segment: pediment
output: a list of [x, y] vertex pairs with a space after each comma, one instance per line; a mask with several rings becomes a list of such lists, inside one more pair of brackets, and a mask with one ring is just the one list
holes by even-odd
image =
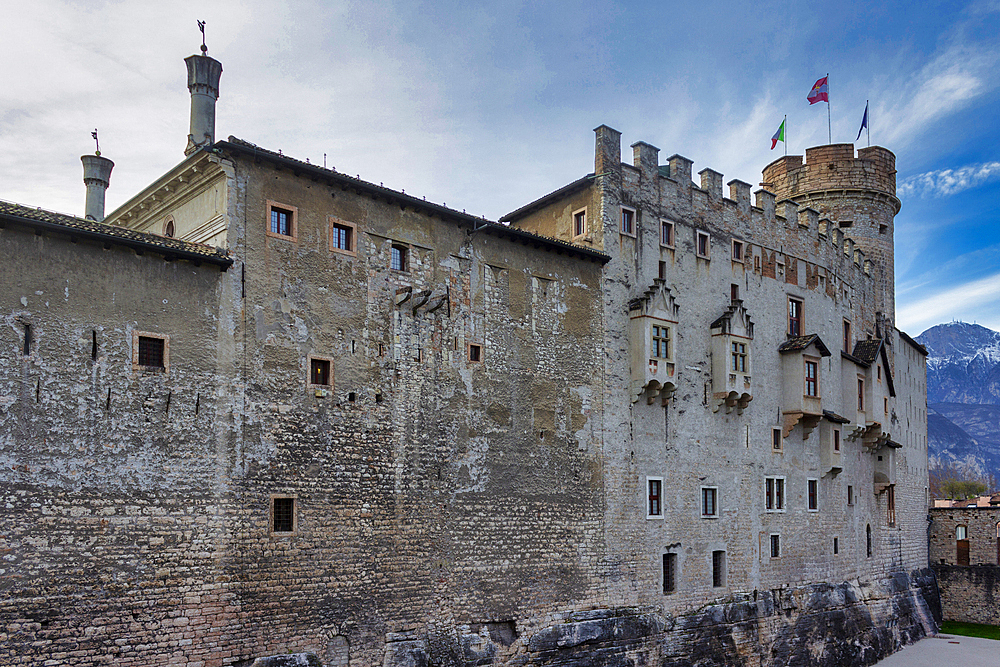
[[642, 295], [631, 300], [628, 305], [630, 316], [648, 316], [670, 321], [677, 321], [679, 307], [672, 293], [665, 280], [658, 278]]
[[734, 335], [752, 339], [753, 335], [754, 324], [750, 316], [741, 299], [735, 299], [722, 315], [713, 322], [710, 328], [714, 331], [718, 328], [722, 334]]

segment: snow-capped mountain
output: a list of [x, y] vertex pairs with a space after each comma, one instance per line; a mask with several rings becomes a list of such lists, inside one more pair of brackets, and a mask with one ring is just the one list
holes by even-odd
[[928, 454], [932, 466], [952, 462], [978, 476], [991, 473], [1000, 478], [1000, 333], [975, 324], [955, 322], [934, 326], [915, 339], [927, 348], [928, 416]]

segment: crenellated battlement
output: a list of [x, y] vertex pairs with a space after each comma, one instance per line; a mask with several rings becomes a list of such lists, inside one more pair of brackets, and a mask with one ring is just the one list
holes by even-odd
[[[895, 199], [896, 189], [895, 155], [887, 149], [877, 146], [859, 149], [855, 158], [854, 145], [849, 143], [819, 146], [807, 149], [804, 164], [802, 156], [784, 156], [764, 167], [761, 186], [772, 191], [780, 198], [789, 198], [812, 192], [831, 190], [866, 190], [887, 195]], [[896, 200], [896, 213], [900, 207]]]

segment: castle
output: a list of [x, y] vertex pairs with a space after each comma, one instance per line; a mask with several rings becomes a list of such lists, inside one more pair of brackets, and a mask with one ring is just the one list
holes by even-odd
[[104, 219], [104, 197], [114, 164], [103, 156], [83, 156], [88, 212], [83, 219], [1, 201], [0, 453], [3, 485], [0, 658], [5, 664], [239, 666], [289, 652], [321, 665], [864, 665], [934, 630], [935, 579], [927, 568], [926, 352], [893, 324], [894, 155], [882, 147], [822, 146], [768, 164], [752, 204], [750, 185], [703, 168], [695, 185], [691, 160], [636, 142], [631, 165], [621, 161], [621, 134], [597, 127], [594, 171], [493, 223], [236, 139], [216, 141], [214, 122], [222, 66], [203, 54], [187, 59], [192, 112], [186, 159]]

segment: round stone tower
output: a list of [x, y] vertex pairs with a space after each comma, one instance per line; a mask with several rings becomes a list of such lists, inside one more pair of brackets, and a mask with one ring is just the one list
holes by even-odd
[[819, 212], [821, 218], [827, 218], [850, 238], [872, 263], [872, 274], [877, 283], [877, 310], [894, 324], [894, 268], [893, 221], [901, 206], [896, 196], [895, 155], [887, 149], [876, 146], [859, 149], [856, 157], [853, 143], [824, 145], [807, 149], [804, 164], [801, 156], [785, 156], [764, 167], [761, 186], [775, 194], [777, 200], [787, 199], [795, 202], [801, 207], [810, 207]]

